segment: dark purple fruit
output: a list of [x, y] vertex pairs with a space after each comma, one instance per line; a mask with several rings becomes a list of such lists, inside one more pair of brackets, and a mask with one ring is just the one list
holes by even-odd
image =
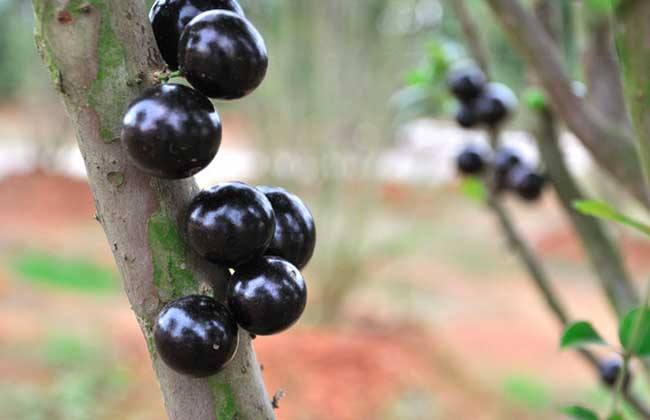
[[205, 377], [213, 375], [220, 371], [235, 355], [239, 342], [237, 325], [234, 319], [225, 306], [206, 296], [192, 295], [172, 302], [165, 306], [158, 316], [154, 326], [154, 341], [158, 354], [169, 367], [177, 372], [195, 377]]
[[151, 88], [131, 104], [124, 117], [121, 138], [123, 144], [130, 158], [139, 169], [155, 177], [170, 179], [180, 179], [190, 177], [205, 168], [214, 158], [220, 146], [222, 130], [219, 116], [211, 102], [201, 94], [186, 86], [174, 84], [165, 84]]
[[281, 257], [300, 269], [304, 268], [313, 255], [316, 241], [316, 230], [312, 214], [299, 197], [280, 188], [262, 186], [257, 188], [270, 200], [274, 210], [276, 223], [274, 238], [265, 254]]
[[518, 153], [514, 150], [506, 147], [502, 147], [497, 150], [494, 159], [494, 167], [495, 185], [498, 192], [509, 187], [509, 174], [511, 170], [521, 164], [522, 160]]
[[476, 175], [482, 173], [486, 165], [486, 158], [484, 152], [473, 146], [468, 146], [461, 151], [457, 158], [457, 168], [460, 173], [466, 175]]
[[467, 128], [467, 129], [476, 127], [481, 121], [479, 119], [475, 108], [472, 103], [468, 103], [462, 104], [457, 108], [454, 118], [458, 125], [463, 128]]
[[247, 95], [260, 85], [265, 76], [268, 65], [267, 51], [263, 38], [250, 22], [241, 16], [228, 11], [209, 11], [200, 14], [186, 26], [180, 38], [178, 59], [181, 71], [190, 84], [207, 96], [220, 99], [236, 99]]
[[212, 262], [231, 268], [264, 254], [272, 241], [275, 229], [275, 217], [272, 206], [264, 194], [254, 188], [243, 183], [230, 183], [218, 184], [198, 194], [191, 203], [188, 211], [187, 232], [188, 243], [198, 254]]
[[514, 113], [518, 102], [514, 94], [511, 89], [504, 85], [499, 83], [489, 83], [486, 87], [483, 92], [476, 100], [476, 113], [479, 120], [491, 127], [495, 127], [502, 123]]
[[[617, 383], [622, 371], [623, 367], [623, 362], [619, 359], [611, 359], [601, 362], [599, 369], [602, 382], [606, 385], [610, 387], [614, 387]], [[631, 380], [631, 375], [628, 371], [623, 381], [623, 386], [626, 390]]]
[[238, 324], [244, 329], [255, 335], [271, 335], [285, 330], [294, 324], [300, 317], [306, 305], [307, 293], [305, 282], [299, 270], [289, 262], [277, 257], [265, 256], [238, 267], [232, 277], [227, 294], [227, 300], [228, 306]]
[[156, 0], [153, 5], [150, 11], [149, 16], [157, 43], [159, 49], [163, 58], [171, 70], [178, 70], [178, 45], [181, 34], [186, 25], [195, 17], [204, 11], [213, 10], [227, 10], [238, 14], [244, 17], [244, 12], [236, 0]]
[[541, 196], [547, 180], [544, 177], [525, 165], [521, 164], [511, 169], [508, 175], [508, 183], [511, 189], [517, 192], [521, 198], [527, 201], [537, 201]]
[[486, 83], [486, 78], [481, 69], [475, 66], [467, 66], [461, 68], [455, 69], [451, 71], [448, 77], [448, 86], [451, 92], [457, 99], [463, 103], [466, 103], [474, 100], [482, 93]]

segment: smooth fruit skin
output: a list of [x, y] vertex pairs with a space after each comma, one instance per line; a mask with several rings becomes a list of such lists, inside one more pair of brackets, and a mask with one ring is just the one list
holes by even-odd
[[[616, 384], [621, 373], [623, 366], [623, 362], [619, 359], [611, 359], [601, 362], [599, 369], [602, 382], [606, 385], [613, 388]], [[631, 376], [629, 372], [624, 379], [623, 382], [624, 389], [627, 389], [631, 380]]]
[[519, 164], [509, 171], [508, 182], [511, 188], [516, 191], [523, 200], [533, 202], [538, 200], [542, 195], [546, 182], [545, 178], [530, 168], [522, 164]]
[[467, 66], [452, 70], [449, 75], [447, 81], [449, 89], [456, 98], [463, 103], [466, 103], [474, 100], [481, 94], [486, 84], [486, 77], [479, 67], [473, 66]]
[[502, 147], [497, 150], [494, 159], [494, 166], [495, 186], [497, 191], [501, 191], [509, 187], [509, 175], [511, 170], [521, 164], [522, 160], [518, 153], [513, 149], [506, 147]]
[[268, 198], [272, 205], [275, 213], [276, 226], [273, 239], [265, 254], [280, 257], [290, 262], [299, 269], [303, 269], [312, 257], [316, 242], [316, 230], [314, 220], [310, 211], [300, 198], [281, 188], [262, 186], [257, 188]]
[[457, 158], [457, 168], [460, 173], [466, 175], [478, 175], [484, 171], [486, 164], [485, 154], [477, 148], [473, 146], [468, 146], [461, 151]]
[[231, 11], [244, 17], [244, 13], [240, 5], [234, 0], [158, 0], [154, 2], [149, 14], [149, 17], [157, 43], [159, 49], [163, 58], [171, 70], [178, 70], [178, 45], [181, 34], [186, 25], [195, 17], [205, 11], [218, 9]]
[[190, 84], [208, 97], [220, 99], [236, 99], [247, 95], [259, 86], [265, 77], [268, 66], [268, 59], [266, 47], [263, 38], [248, 20], [234, 13], [225, 11], [209, 11], [200, 14], [186, 26], [180, 38], [178, 59], [181, 71]]
[[175, 84], [164, 84], [149, 89], [130, 105], [124, 117], [121, 138], [123, 144], [133, 163], [142, 171], [156, 177], [170, 179], [181, 179], [190, 177], [206, 167], [215, 158], [221, 142], [222, 129], [219, 116], [208, 99], [189, 87]]
[[275, 227], [275, 215], [271, 204], [264, 194], [254, 188], [243, 183], [235, 182], [218, 184], [198, 194], [190, 204], [186, 228], [189, 245], [200, 255], [212, 262], [217, 263], [229, 268], [233, 268], [254, 258], [264, 255], [273, 238]]
[[457, 123], [460, 127], [468, 129], [476, 127], [481, 121], [480, 121], [476, 112], [475, 108], [472, 103], [462, 103], [457, 109], [454, 118]]
[[213, 375], [220, 371], [235, 355], [239, 341], [237, 324], [224, 305], [207, 296], [194, 295], [185, 297], [170, 303], [162, 309], [156, 320], [154, 327], [154, 340], [158, 355], [172, 369], [180, 373], [195, 377], [205, 377]]
[[260, 335], [271, 335], [287, 329], [299, 319], [306, 305], [307, 295], [306, 285], [302, 276], [298, 269], [290, 263], [278, 257], [266, 256], [255, 260], [236, 269], [228, 288], [227, 297], [228, 307], [241, 327], [253, 334]]
[[518, 103], [517, 98], [510, 88], [500, 83], [490, 83], [485, 88], [482, 94], [476, 100], [476, 112], [479, 120], [491, 127], [495, 127], [502, 123], [514, 113]]

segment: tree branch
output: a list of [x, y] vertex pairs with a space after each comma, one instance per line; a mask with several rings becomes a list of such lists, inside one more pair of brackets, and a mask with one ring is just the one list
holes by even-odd
[[538, 113], [537, 118], [537, 123], [532, 130], [537, 140], [539, 150], [560, 202], [569, 218], [587, 253], [596, 275], [599, 279], [609, 301], [618, 316], [622, 316], [640, 302], [638, 292], [631, 283], [630, 277], [625, 268], [617, 246], [597, 219], [579, 214], [573, 207], [573, 203], [584, 198], [564, 162], [564, 156], [559, 146], [557, 128], [553, 115], [547, 109]]
[[464, 35], [473, 57], [485, 74], [490, 74], [488, 55], [484, 45], [481, 41], [481, 36], [478, 28], [468, 11], [464, 0], [448, 0], [448, 4], [452, 7], [454, 14], [460, 23]]
[[646, 190], [650, 191], [650, 86], [648, 82], [648, 70], [650, 66], [650, 28], [648, 24], [650, 17], [650, 1], [621, 1], [616, 11], [616, 37], [618, 54], [624, 78], [625, 94], [636, 136], [638, 150], [646, 186]]
[[571, 81], [564, 71], [558, 48], [537, 18], [532, 15], [516, 0], [484, 0], [489, 5], [514, 45], [537, 75], [542, 85], [549, 95], [555, 110], [593, 155], [596, 161], [646, 206], [650, 206], [650, 196], [645, 188], [636, 156], [632, 135], [625, 126], [619, 126], [590, 106], [573, 93]]
[[194, 181], [164, 181], [150, 178], [131, 166], [118, 140], [122, 116], [129, 102], [145, 88], [153, 84], [152, 72], [163, 68], [149, 25], [144, 2], [127, 0], [33, 0], [37, 45], [57, 89], [73, 122], [95, 200], [98, 218], [104, 229], [122, 277], [126, 293], [144, 334], [160, 384], [169, 418], [175, 420], [273, 419], [274, 415], [261, 378], [261, 373], [247, 333], [240, 332], [241, 343], [236, 358], [223, 372], [209, 379], [197, 380], [180, 375], [169, 369], [156, 355], [152, 337], [153, 322], [161, 307], [168, 301], [186, 294], [197, 293], [203, 283], [213, 284], [217, 298], [221, 296], [227, 280], [227, 271], [216, 268], [194, 256], [186, 247], [179, 229], [183, 211], [197, 189]]

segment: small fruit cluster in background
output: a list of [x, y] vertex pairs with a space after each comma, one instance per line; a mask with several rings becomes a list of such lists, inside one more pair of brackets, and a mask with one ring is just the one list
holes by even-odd
[[[210, 376], [221, 370], [235, 355], [239, 342], [238, 325], [254, 335], [270, 335], [287, 329], [298, 320], [305, 308], [307, 297], [306, 285], [300, 271], [310, 260], [315, 247], [316, 233], [312, 214], [298, 197], [280, 188], [250, 186], [243, 183], [221, 183], [197, 194], [187, 208], [184, 231], [189, 247], [200, 256], [229, 270], [230, 275], [225, 305], [210, 297], [199, 295], [186, 296], [167, 304], [159, 314], [154, 326], [154, 340], [158, 354], [169, 367], [180, 373], [196, 377]], [[267, 51], [261, 35], [246, 18], [242, 9], [235, 0], [157, 0], [151, 9], [150, 19], [159, 49], [170, 70], [177, 70], [192, 86], [164, 83], [148, 90], [130, 104], [123, 120], [121, 139], [128, 156], [137, 168], [153, 177], [176, 180], [191, 177], [209, 165], [217, 154], [221, 142], [222, 128], [219, 115], [209, 98], [227, 100], [242, 98], [256, 89], [264, 79], [268, 65]]]
[[[448, 86], [450, 91], [460, 103], [455, 116], [456, 122], [463, 128], [474, 128], [481, 125], [490, 130], [497, 130], [514, 112], [518, 102], [513, 92], [505, 85], [498, 83], [489, 83], [481, 70], [473, 65], [451, 70], [448, 79]], [[493, 192], [513, 191], [525, 201], [536, 201], [541, 197], [546, 183], [546, 178], [527, 162], [513, 149], [501, 146], [493, 151], [473, 145], [468, 145], [458, 155], [456, 164], [459, 172], [467, 176], [491, 175]]]

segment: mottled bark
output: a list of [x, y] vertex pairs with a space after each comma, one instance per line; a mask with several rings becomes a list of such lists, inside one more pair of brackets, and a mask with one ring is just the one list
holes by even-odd
[[37, 45], [76, 130], [79, 146], [84, 158], [97, 210], [97, 218], [104, 229], [123, 280], [124, 288], [145, 337], [160, 384], [169, 418], [175, 420], [273, 419], [274, 415], [261, 378], [261, 374], [248, 334], [240, 333], [241, 343], [235, 360], [221, 373], [209, 379], [198, 380], [179, 375], [167, 368], [157, 356], [152, 341], [152, 324], [162, 305], [175, 298], [207, 289], [204, 284], [214, 285], [216, 297], [222, 297], [229, 272], [197, 259], [186, 247], [179, 226], [185, 206], [197, 189], [193, 180], [165, 181], [154, 179], [141, 173], [130, 164], [118, 140], [121, 118], [129, 102], [143, 90], [154, 83], [153, 72], [163, 68], [146, 15], [145, 2], [126, 0], [33, 0]]

